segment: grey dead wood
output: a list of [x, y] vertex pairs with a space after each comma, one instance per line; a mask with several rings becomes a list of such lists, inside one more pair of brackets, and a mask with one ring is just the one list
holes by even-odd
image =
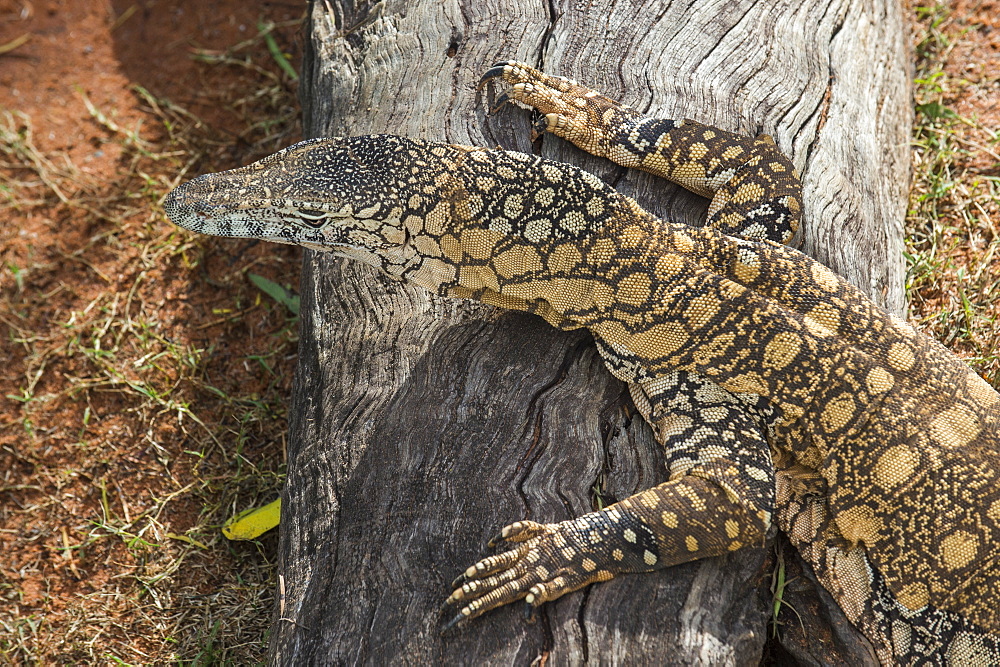
[[[387, 281], [366, 267], [308, 252], [303, 265], [300, 357], [293, 399], [279, 565], [279, 595], [270, 641], [270, 659], [277, 664], [388, 663], [589, 663], [757, 664], [768, 633], [774, 553], [771, 544], [647, 575], [622, 577], [544, 606], [535, 623], [526, 623], [517, 604], [495, 611], [464, 629], [441, 637], [439, 608], [452, 578], [483, 555], [488, 539], [508, 522], [524, 518], [547, 522], [567, 519], [593, 509], [595, 485], [609, 502], [664, 480], [652, 432], [632, 409], [625, 387], [606, 372], [587, 334], [558, 332], [534, 317], [432, 296], [421, 290]], [[658, 214], [697, 225], [706, 203], [656, 179], [614, 167], [549, 136], [534, 148], [529, 141], [530, 114], [511, 107], [489, 118], [474, 86], [481, 73], [496, 60], [517, 58], [586, 83], [654, 115], [694, 119], [750, 134], [771, 133], [804, 175], [806, 215], [800, 246], [861, 286], [892, 311], [903, 311], [902, 221], [908, 182], [909, 97], [906, 40], [899, 7], [892, 1], [828, 0], [581, 3], [510, 0], [400, 0], [371, 3], [332, 0], [311, 5], [302, 90], [310, 136], [379, 133], [530, 151], [590, 169]], [[871, 660], [864, 643], [852, 629], [823, 619], [838, 612], [800, 578], [790, 586], [806, 618], [786, 649], [802, 661]]]

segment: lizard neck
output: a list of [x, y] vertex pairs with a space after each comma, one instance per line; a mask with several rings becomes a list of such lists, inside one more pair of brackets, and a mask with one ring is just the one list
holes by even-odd
[[[671, 236], [663, 234], [664, 227], [682, 227], [662, 222], [640, 208], [634, 201], [609, 189], [602, 191], [598, 209], [596, 201], [586, 216], [574, 217], [579, 207], [570, 208], [562, 220], [499, 217], [479, 212], [480, 198], [465, 189], [459, 173], [442, 196], [441, 216], [431, 216], [440, 227], [428, 230], [426, 220], [407, 229], [409, 250], [401, 250], [415, 257], [398, 277], [440, 294], [475, 299], [497, 306], [539, 314], [559, 328], [568, 329], [589, 326], [612, 315], [623, 289], [630, 295], [638, 284], [650, 282], [640, 276], [653, 259], [670, 253]], [[515, 207], [507, 203], [508, 212]]]

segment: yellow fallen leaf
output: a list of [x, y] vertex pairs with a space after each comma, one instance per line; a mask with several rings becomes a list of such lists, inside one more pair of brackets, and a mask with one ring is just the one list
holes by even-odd
[[262, 507], [249, 509], [233, 517], [222, 526], [222, 533], [228, 540], [252, 540], [279, 525], [281, 503], [280, 498]]

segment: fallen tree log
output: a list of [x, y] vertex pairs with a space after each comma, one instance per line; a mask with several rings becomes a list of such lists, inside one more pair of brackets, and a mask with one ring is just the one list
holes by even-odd
[[[441, 298], [385, 280], [367, 267], [308, 252], [303, 266], [300, 356], [293, 402], [279, 564], [279, 594], [269, 650], [274, 663], [407, 662], [617, 662], [643, 655], [679, 664], [755, 664], [760, 661], [771, 611], [771, 545], [598, 585], [542, 607], [537, 623], [526, 623], [515, 605], [491, 613], [468, 627], [442, 636], [438, 607], [449, 592], [448, 581], [482, 556], [488, 539], [506, 523], [523, 518], [555, 522], [592, 510], [595, 493], [610, 502], [662, 481], [664, 475], [653, 434], [630, 405], [625, 386], [607, 374], [588, 334], [558, 332], [534, 317]], [[587, 168], [660, 215], [697, 225], [707, 204], [679, 188], [598, 160], [553, 137], [529, 144], [530, 115], [512, 108], [488, 117], [474, 84], [491, 63], [513, 57], [583, 82], [658, 117], [686, 117], [749, 134], [770, 133], [803, 173], [806, 217], [797, 243], [895, 311], [903, 310], [902, 221], [908, 184], [909, 97], [906, 40], [897, 3], [850, 0], [840, 3], [731, 0], [717, 2], [527, 3], [517, 0], [434, 2], [313, 2], [302, 85], [307, 132], [314, 137], [385, 132], [411, 137], [531, 151]], [[787, 651], [802, 661], [871, 660], [859, 635], [823, 615], [839, 612], [800, 579], [786, 595], [800, 595], [806, 618], [782, 629]]]

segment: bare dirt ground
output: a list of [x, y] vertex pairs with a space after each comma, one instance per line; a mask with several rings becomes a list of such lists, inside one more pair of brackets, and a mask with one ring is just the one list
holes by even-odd
[[[0, 0], [0, 398], [0, 663], [256, 663], [264, 656], [274, 588], [275, 534], [250, 543], [227, 543], [218, 527], [237, 511], [272, 500], [280, 490], [287, 405], [294, 366], [296, 325], [292, 315], [251, 283], [252, 274], [295, 288], [300, 263], [297, 249], [194, 237], [171, 226], [162, 215], [162, 199], [173, 186], [193, 175], [242, 165], [299, 139], [295, 94], [304, 7], [298, 1]], [[961, 2], [907, 7], [914, 21], [916, 87], [915, 176], [908, 226], [912, 320], [964, 356], [997, 387], [1000, 383], [998, 188], [1000, 181], [1000, 2]]]
[[262, 657], [271, 605], [275, 535], [254, 543], [227, 543], [218, 526], [237, 510], [270, 500], [279, 493], [286, 408], [293, 373], [296, 329], [289, 313], [252, 285], [250, 272], [295, 287], [300, 259], [296, 249], [198, 239], [166, 223], [160, 206], [166, 191], [185, 178], [251, 161], [299, 139], [296, 81], [280, 67], [283, 59], [297, 68], [303, 7], [299, 2], [173, 2], [0, 0], [0, 330], [0, 663], [163, 663], [177, 659], [250, 663]]

